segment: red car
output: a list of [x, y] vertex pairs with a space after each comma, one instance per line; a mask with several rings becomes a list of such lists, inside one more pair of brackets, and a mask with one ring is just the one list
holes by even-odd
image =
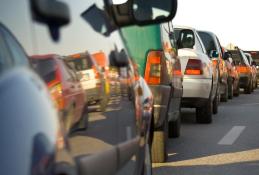
[[88, 119], [87, 108], [86, 103], [86, 97], [85, 92], [81, 86], [76, 74], [70, 67], [68, 67], [59, 55], [36, 55], [31, 57], [31, 62], [33, 67], [46, 83], [56, 107], [57, 107], [61, 121], [64, 127], [66, 133], [69, 133], [73, 129], [78, 127], [82, 129], [87, 127]]

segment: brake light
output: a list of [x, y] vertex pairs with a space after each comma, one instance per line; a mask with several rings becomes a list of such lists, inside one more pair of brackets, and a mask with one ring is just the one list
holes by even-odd
[[61, 83], [59, 83], [51, 87], [49, 85], [49, 90], [53, 101], [57, 109], [63, 109], [64, 107], [64, 100], [62, 94], [62, 87]]
[[237, 69], [239, 73], [249, 73], [249, 67], [245, 66], [238, 66]]
[[189, 59], [185, 70], [185, 75], [202, 75], [203, 71], [202, 70], [202, 64], [201, 60], [195, 59]]
[[161, 51], [151, 51], [148, 53], [146, 66], [145, 73], [145, 79], [148, 84], [155, 85], [160, 84], [161, 70], [161, 58], [162, 54]]

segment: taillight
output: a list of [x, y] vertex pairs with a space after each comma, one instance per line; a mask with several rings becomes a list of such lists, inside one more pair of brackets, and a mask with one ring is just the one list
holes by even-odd
[[238, 66], [237, 69], [239, 73], [249, 73], [249, 67], [245, 66]]
[[161, 70], [161, 60], [162, 52], [160, 51], [151, 51], [148, 53], [146, 66], [145, 73], [145, 79], [148, 84], [155, 85], [160, 84]]
[[202, 75], [203, 73], [202, 68], [202, 64], [201, 60], [195, 59], [189, 59], [185, 70], [185, 75]]
[[61, 83], [59, 83], [55, 85], [50, 87], [49, 85], [49, 90], [52, 98], [54, 102], [56, 107], [58, 108], [56, 109], [63, 109], [64, 107], [64, 100], [62, 94], [62, 87]]

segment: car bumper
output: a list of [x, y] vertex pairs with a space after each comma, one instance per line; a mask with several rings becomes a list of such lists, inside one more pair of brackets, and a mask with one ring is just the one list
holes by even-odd
[[165, 120], [167, 120], [167, 118], [168, 106], [171, 94], [171, 86], [163, 85], [149, 85], [150, 88], [154, 98], [154, 127], [157, 128], [163, 126]]
[[208, 99], [210, 95], [211, 91], [212, 81], [211, 79], [204, 79], [184, 78], [183, 81], [183, 98], [195, 98]]
[[209, 98], [182, 98], [181, 103], [181, 107], [193, 108], [202, 107], [207, 103]]

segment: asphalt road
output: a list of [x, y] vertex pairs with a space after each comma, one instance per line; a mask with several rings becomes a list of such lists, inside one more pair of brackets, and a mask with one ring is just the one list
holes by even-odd
[[259, 175], [259, 89], [258, 89], [250, 95], [242, 94], [238, 97], [228, 101], [227, 103], [221, 103], [219, 109], [219, 113], [213, 117], [213, 124], [197, 124], [195, 121], [195, 111], [191, 109], [183, 109], [182, 114], [182, 124], [181, 137], [176, 139], [169, 139], [168, 145], [169, 151], [167, 163], [153, 164], [153, 175], [160, 175], [212, 175]]

